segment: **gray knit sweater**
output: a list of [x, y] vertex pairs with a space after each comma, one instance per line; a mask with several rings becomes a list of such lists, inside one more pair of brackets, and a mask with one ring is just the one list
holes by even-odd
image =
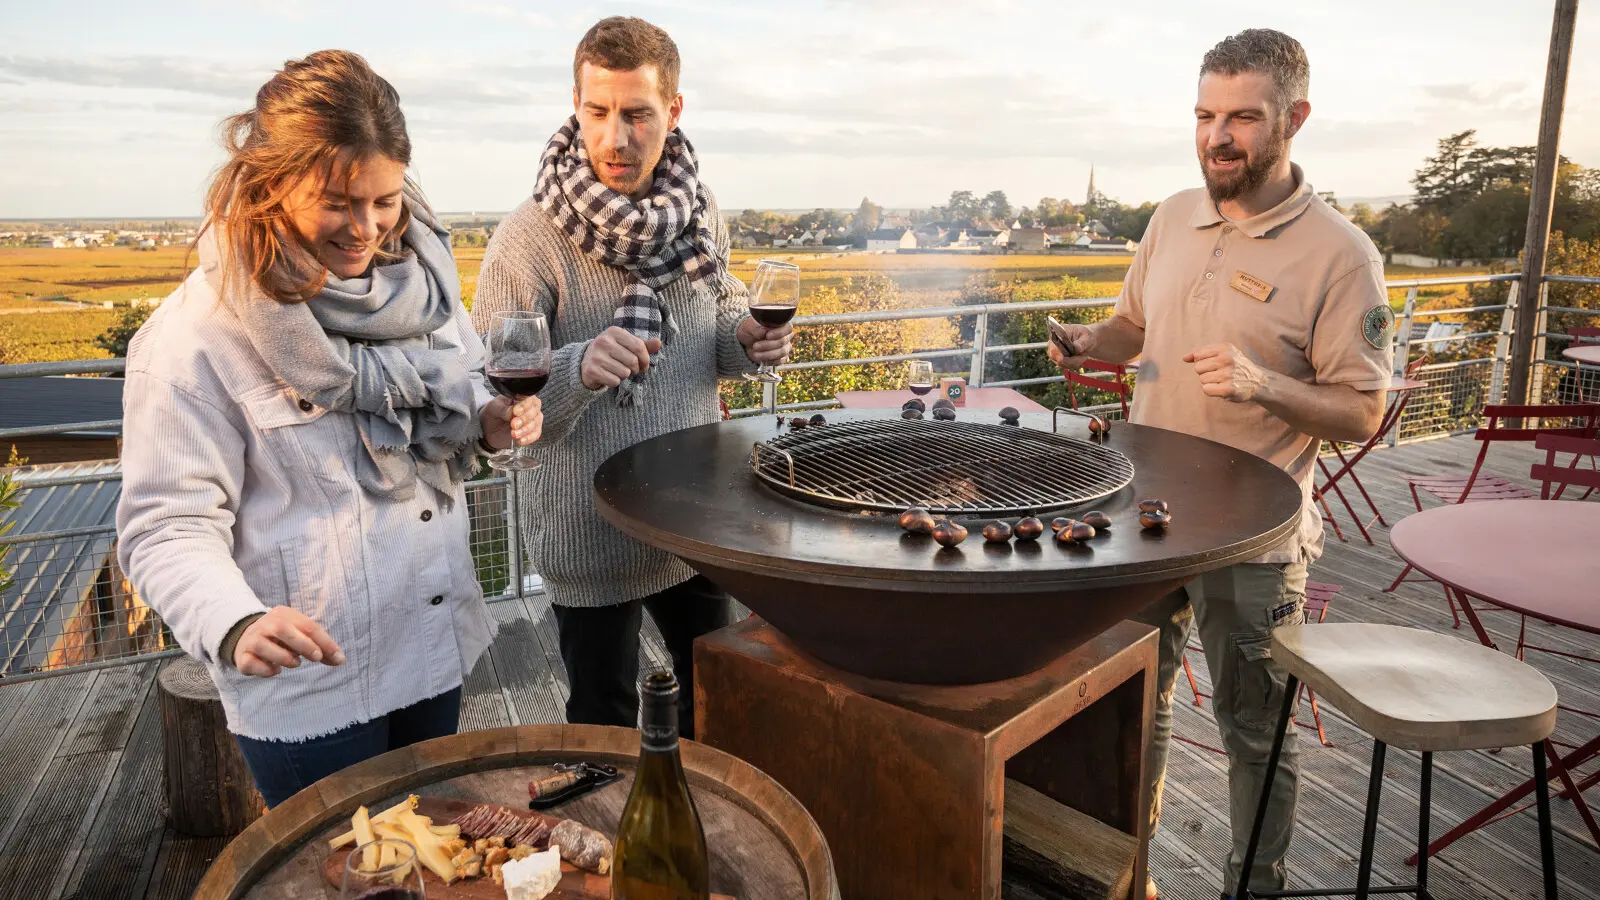
[[[527, 555], [555, 604], [588, 607], [612, 605], [655, 593], [694, 577], [694, 571], [676, 557], [628, 538], [599, 517], [593, 501], [593, 475], [601, 463], [621, 449], [668, 432], [719, 420], [717, 380], [754, 370], [735, 334], [747, 311], [747, 291], [742, 282], [728, 273], [714, 291], [679, 278], [659, 294], [677, 329], [645, 378], [642, 405], [620, 408], [614, 390], [588, 391], [580, 381], [580, 362], [591, 341], [610, 325], [629, 276], [582, 253], [531, 198], [514, 211], [494, 232], [482, 265], [471, 319], [480, 334], [486, 333], [493, 312], [519, 309], [540, 311], [549, 317], [554, 354], [551, 379], [541, 393], [545, 419], [542, 438], [533, 447], [542, 467], [521, 475], [520, 509]], [[713, 198], [705, 211], [712, 218], [718, 252], [726, 259], [731, 241]]]

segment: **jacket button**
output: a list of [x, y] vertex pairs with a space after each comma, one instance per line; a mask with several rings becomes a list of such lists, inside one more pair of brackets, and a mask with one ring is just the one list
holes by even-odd
[[421, 521], [426, 522], [430, 521], [433, 516], [432, 510], [424, 510], [420, 515]]
[[440, 596], [435, 596], [429, 600], [430, 605], [436, 606], [441, 605], [444, 599], [442, 595], [438, 595]]
[[298, 401], [299, 408], [304, 412], [311, 412], [314, 408], [313, 404], [308, 400], [303, 398]]

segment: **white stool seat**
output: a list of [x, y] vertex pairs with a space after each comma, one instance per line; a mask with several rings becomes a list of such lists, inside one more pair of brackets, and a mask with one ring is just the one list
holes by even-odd
[[1450, 751], [1529, 745], [1550, 736], [1556, 724], [1557, 691], [1542, 674], [1507, 654], [1457, 638], [1414, 628], [1374, 624], [1323, 623], [1312, 626], [1288, 626], [1274, 630], [1272, 656], [1288, 671], [1342, 711], [1371, 736], [1392, 746], [1417, 751]]

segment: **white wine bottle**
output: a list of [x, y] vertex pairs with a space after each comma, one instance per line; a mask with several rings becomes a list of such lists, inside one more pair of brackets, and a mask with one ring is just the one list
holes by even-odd
[[642, 717], [641, 751], [631, 792], [626, 802], [615, 844], [612, 869], [612, 900], [709, 900], [709, 862], [704, 832], [689, 789], [679, 751], [678, 684], [671, 672], [656, 672], [641, 681]]

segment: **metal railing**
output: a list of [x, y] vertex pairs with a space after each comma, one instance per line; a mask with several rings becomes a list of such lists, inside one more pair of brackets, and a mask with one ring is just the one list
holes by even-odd
[[[180, 653], [166, 627], [138, 596], [115, 563], [114, 525], [104, 523], [0, 536], [0, 546], [9, 546], [17, 583], [0, 600], [0, 685]], [[1406, 290], [1396, 335], [1396, 373], [1419, 351], [1454, 357], [1423, 366], [1415, 375], [1428, 386], [1415, 392], [1390, 443], [1421, 440], [1475, 429], [1484, 404], [1500, 401], [1506, 384], [1518, 275], [1392, 280], [1387, 287]], [[1018, 313], [1110, 308], [1115, 298], [1001, 303], [796, 317], [800, 329], [877, 322], [973, 317], [970, 344], [872, 357], [796, 361], [779, 367], [791, 371], [925, 359], [964, 359], [972, 386], [1021, 387], [1061, 383], [1059, 376], [989, 380], [992, 355], [1044, 351], [1046, 342], [992, 343], [991, 317]], [[527, 570], [510, 481], [502, 476], [467, 483], [469, 538], [477, 576], [489, 602], [504, 602], [543, 593], [537, 574]], [[1600, 398], [1600, 371], [1587, 367], [1581, 373], [1568, 361], [1545, 359], [1543, 340], [1568, 340], [1566, 334], [1546, 333], [1547, 314], [1600, 315], [1600, 310], [1548, 306], [1542, 289], [1534, 394], [1538, 402], [1569, 402], [1576, 397]], [[1418, 310], [1420, 292], [1432, 287], [1508, 283], [1506, 303]], [[0, 366], [0, 378], [119, 373], [124, 369], [123, 359]], [[120, 470], [85, 474], [30, 475], [21, 482], [21, 491], [68, 491], [121, 480]], [[1499, 312], [1498, 329], [1412, 338], [1413, 324]], [[0, 430], [0, 440], [121, 426], [116, 420]], [[835, 401], [823, 398], [778, 405], [773, 387], [766, 385], [761, 406], [735, 410], [737, 416], [833, 406]], [[1549, 275], [1546, 283], [1600, 286], [1600, 278]], [[1117, 404], [1088, 407], [1116, 415]]]

